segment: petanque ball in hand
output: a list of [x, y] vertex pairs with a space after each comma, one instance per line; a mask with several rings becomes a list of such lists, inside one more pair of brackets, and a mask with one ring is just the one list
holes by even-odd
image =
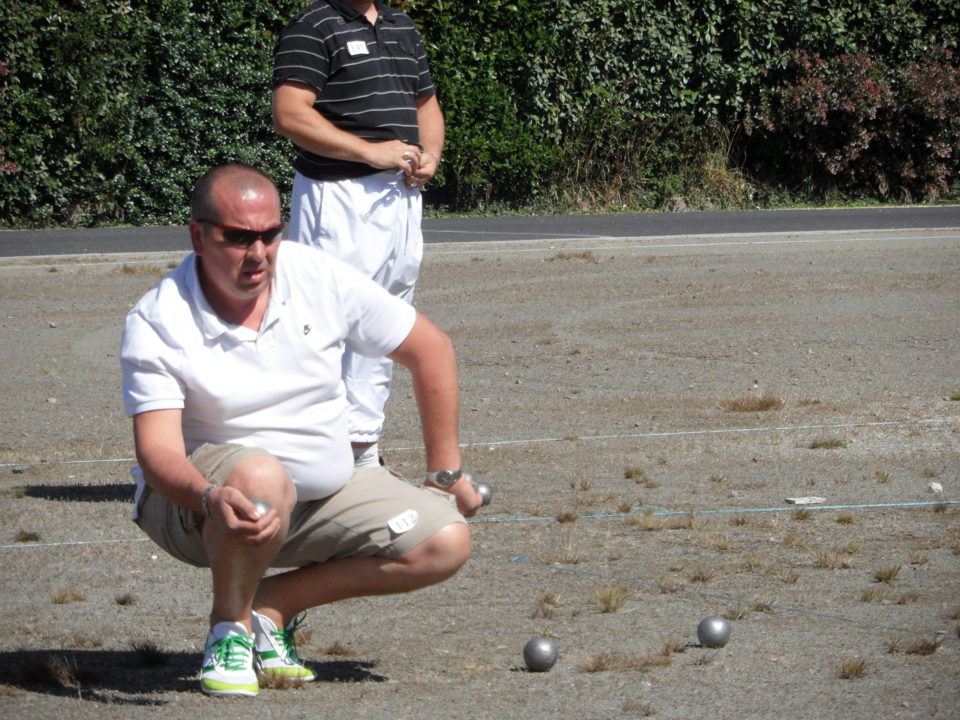
[[272, 506], [266, 500], [260, 499], [251, 499], [251, 503], [255, 506], [259, 518], [263, 516], [270, 510]]

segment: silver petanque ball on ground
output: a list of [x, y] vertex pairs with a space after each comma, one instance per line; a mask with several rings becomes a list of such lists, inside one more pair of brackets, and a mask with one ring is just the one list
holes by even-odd
[[700, 622], [697, 629], [697, 634], [699, 642], [704, 646], [714, 648], [723, 647], [728, 641], [730, 636], [731, 628], [730, 622], [725, 618], [717, 615], [712, 615], [703, 618]]
[[266, 500], [260, 499], [251, 499], [251, 503], [255, 506], [259, 517], [263, 516], [270, 510], [272, 506]]
[[530, 639], [523, 648], [523, 654], [524, 660], [528, 668], [532, 671], [540, 672], [549, 670], [556, 663], [558, 656], [558, 650], [555, 642], [552, 638], [541, 636]]

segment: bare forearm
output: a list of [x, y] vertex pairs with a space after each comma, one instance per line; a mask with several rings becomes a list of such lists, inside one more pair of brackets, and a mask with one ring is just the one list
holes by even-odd
[[439, 160], [443, 150], [445, 139], [445, 122], [439, 105], [435, 95], [419, 103], [417, 112], [419, 129], [420, 141], [424, 151], [433, 155]]
[[446, 335], [422, 316], [418, 316], [417, 321], [409, 337], [390, 357], [410, 370], [421, 423], [426, 453], [427, 468], [431, 470], [460, 468], [461, 459], [458, 435], [459, 413], [459, 391], [457, 379], [455, 354], [452, 343]]
[[179, 433], [179, 413], [175, 420], [162, 414], [169, 411], [159, 411], [155, 413], [146, 413], [134, 417], [134, 436], [137, 460], [150, 487], [163, 496], [176, 504], [198, 512], [202, 511], [202, 494], [208, 483], [204, 477], [188, 460]]

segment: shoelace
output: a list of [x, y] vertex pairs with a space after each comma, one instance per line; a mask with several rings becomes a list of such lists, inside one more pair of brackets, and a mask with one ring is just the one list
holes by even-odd
[[292, 664], [300, 664], [296, 647], [295, 636], [296, 631], [303, 625], [305, 614], [302, 614], [296, 617], [292, 623], [285, 628], [271, 631], [271, 634], [275, 637], [285, 656], [285, 660]]
[[220, 639], [212, 645], [214, 664], [231, 671], [248, 669], [252, 666], [253, 638], [249, 636], [235, 635]]

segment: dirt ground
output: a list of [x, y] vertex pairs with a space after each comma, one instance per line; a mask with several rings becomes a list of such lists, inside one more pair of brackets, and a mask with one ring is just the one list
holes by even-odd
[[[256, 699], [208, 699], [196, 683], [209, 599], [207, 574], [165, 557], [129, 521], [131, 436], [121, 405], [117, 351], [123, 315], [180, 255], [7, 260], [0, 262], [0, 518], [0, 715], [7, 718], [235, 717], [250, 712], [281, 718], [691, 718], [960, 718], [960, 230], [786, 236], [429, 245], [416, 305], [452, 335], [460, 356], [465, 465], [494, 488], [493, 502], [472, 525], [475, 554], [458, 577], [408, 596], [360, 599], [311, 611], [301, 652], [320, 677], [305, 688], [265, 688]], [[412, 479], [422, 471], [419, 429], [407, 375], [399, 371], [382, 443], [388, 462]], [[549, 673], [527, 672], [520, 653], [529, 637], [555, 637], [561, 657]], [[709, 613], [732, 618], [731, 641], [720, 650], [697, 646], [696, 626]], [[786, 498], [822, 497], [818, 505], [794, 506]]]

